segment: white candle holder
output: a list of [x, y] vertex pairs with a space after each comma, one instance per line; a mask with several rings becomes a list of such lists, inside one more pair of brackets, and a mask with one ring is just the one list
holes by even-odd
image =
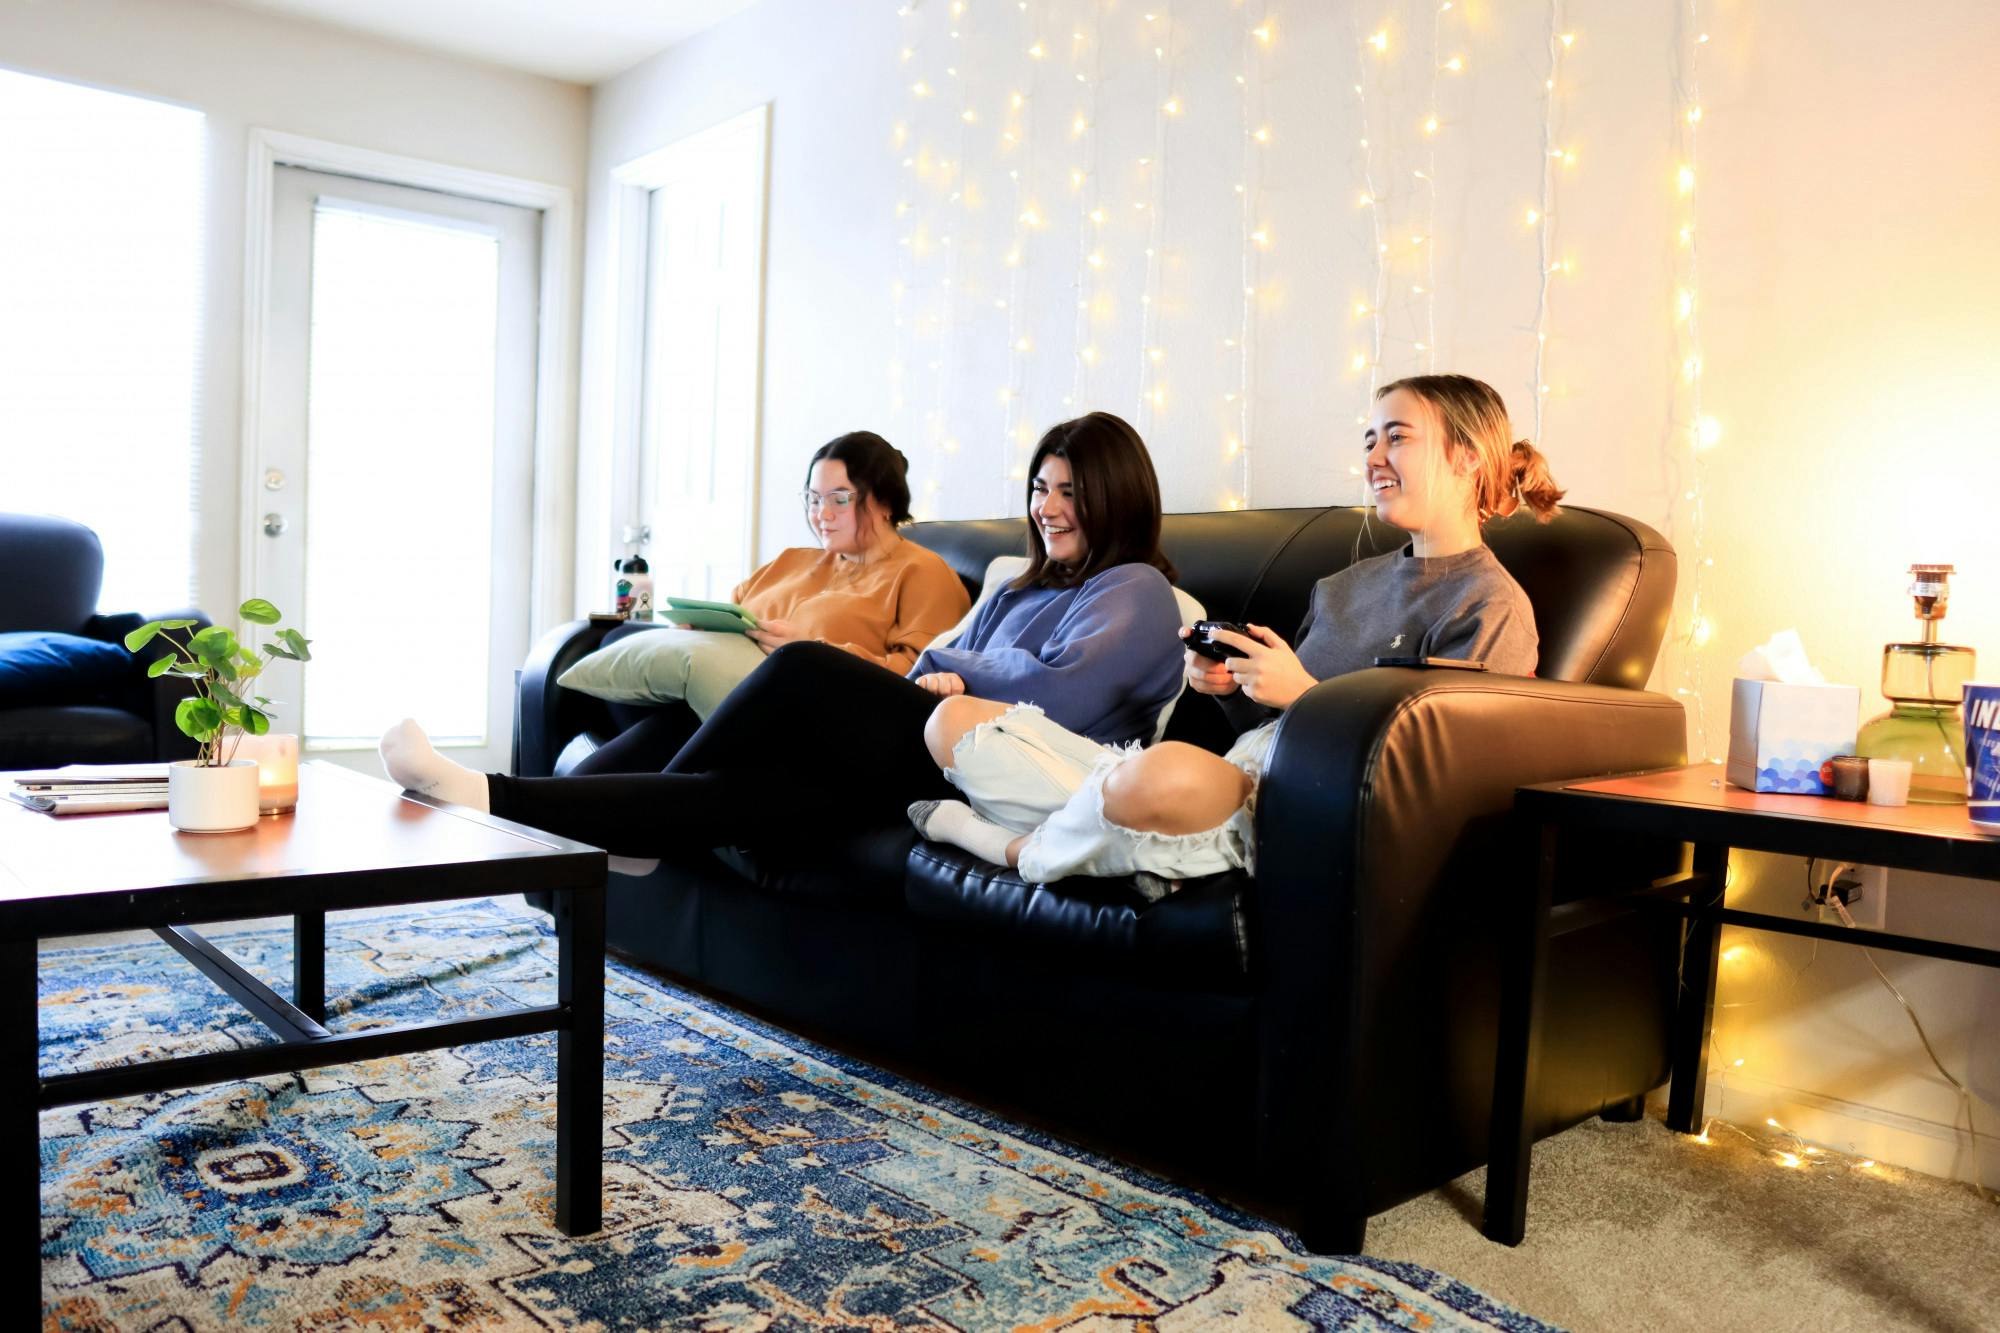
[[296, 807], [298, 792], [299, 737], [293, 734], [267, 734], [260, 736], [245, 734], [235, 752], [235, 758], [253, 760], [259, 768], [259, 809], [261, 814], [272, 815], [290, 812]]

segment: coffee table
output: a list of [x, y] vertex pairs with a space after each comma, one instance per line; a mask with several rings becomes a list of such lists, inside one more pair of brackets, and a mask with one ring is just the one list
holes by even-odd
[[[0, 1155], [0, 1253], [40, 1252], [38, 1110], [551, 1031], [558, 1033], [555, 1223], [568, 1235], [586, 1234], [600, 1227], [605, 855], [600, 850], [474, 811], [421, 797], [327, 763], [302, 765], [298, 809], [234, 834], [182, 834], [169, 827], [164, 811], [51, 817], [0, 800], [0, 1142], [16, 1145]], [[323, 1026], [325, 913], [527, 891], [552, 891], [559, 954], [556, 1002], [471, 1018], [334, 1032]], [[49, 937], [149, 928], [277, 1035], [277, 1044], [50, 1075], [38, 1069], [37, 941]], [[289, 1002], [189, 926], [288, 913], [294, 920], [294, 975]]]

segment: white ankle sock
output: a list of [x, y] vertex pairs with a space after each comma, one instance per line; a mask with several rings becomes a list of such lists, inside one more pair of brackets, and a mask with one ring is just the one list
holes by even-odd
[[491, 810], [486, 776], [443, 757], [432, 746], [422, 728], [413, 719], [405, 719], [385, 732], [380, 743], [380, 753], [387, 775], [406, 789], [485, 812]]
[[1006, 828], [982, 818], [964, 802], [951, 800], [913, 802], [908, 811], [912, 823], [924, 837], [956, 846], [994, 864], [1007, 865], [1007, 847], [1019, 836]]

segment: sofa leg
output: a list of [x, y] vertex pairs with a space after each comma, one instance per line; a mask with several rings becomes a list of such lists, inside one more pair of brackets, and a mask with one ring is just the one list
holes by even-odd
[[1620, 1102], [1607, 1105], [1600, 1113], [1600, 1118], [1606, 1122], [1617, 1123], [1628, 1123], [1637, 1122], [1644, 1119], [1646, 1102], [1645, 1094], [1640, 1094]]
[[1338, 1216], [1310, 1207], [1299, 1229], [1300, 1239], [1311, 1253], [1325, 1255], [1358, 1255], [1364, 1252], [1367, 1223], [1367, 1216]]

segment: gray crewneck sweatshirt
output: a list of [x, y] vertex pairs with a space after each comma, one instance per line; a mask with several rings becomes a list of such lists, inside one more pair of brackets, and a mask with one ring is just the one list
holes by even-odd
[[[1443, 557], [1416, 557], [1408, 545], [1400, 551], [1362, 560], [1315, 583], [1309, 611], [1292, 643], [1305, 669], [1318, 680], [1372, 666], [1376, 656], [1440, 657], [1484, 661], [1492, 672], [1531, 676], [1538, 661], [1538, 640], [1532, 608], [1525, 593], [1483, 543], [1467, 551]], [[1276, 713], [1239, 692], [1217, 698], [1231, 722], [1240, 733], [1271, 719]]]

